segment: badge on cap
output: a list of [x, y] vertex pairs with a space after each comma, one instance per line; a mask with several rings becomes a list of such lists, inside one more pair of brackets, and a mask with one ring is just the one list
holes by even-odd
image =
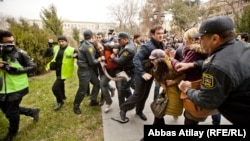
[[209, 88], [213, 88], [214, 86], [214, 76], [213, 76], [210, 74], [204, 73], [202, 76], [202, 83], [205, 87]]

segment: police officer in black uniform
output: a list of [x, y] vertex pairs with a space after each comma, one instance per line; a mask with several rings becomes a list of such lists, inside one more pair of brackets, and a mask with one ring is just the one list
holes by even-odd
[[88, 92], [89, 83], [91, 83], [93, 86], [90, 97], [90, 101], [89, 105], [91, 106], [95, 106], [99, 104], [97, 101], [97, 97], [100, 89], [100, 83], [97, 75], [95, 72], [96, 65], [100, 63], [100, 61], [105, 60], [104, 56], [102, 56], [96, 59], [95, 57], [96, 53], [96, 51], [92, 43], [90, 42], [93, 42], [93, 34], [91, 30], [85, 30], [83, 34], [84, 36], [84, 40], [79, 49], [77, 62], [78, 68], [77, 74], [78, 74], [79, 83], [79, 87], [75, 97], [73, 108], [75, 114], [81, 114], [80, 108], [79, 107], [84, 97]]
[[129, 78], [129, 80], [122, 79], [117, 81], [116, 80], [116, 85], [118, 93], [119, 106], [125, 102], [125, 99], [132, 95], [131, 89], [130, 89], [134, 75], [134, 69], [133, 58], [135, 54], [135, 47], [132, 41], [129, 39], [129, 35], [127, 33], [123, 32], [122, 32], [118, 34], [118, 38], [119, 46], [120, 46], [119, 51], [117, 55], [112, 54], [110, 58], [120, 66], [118, 67], [121, 71], [125, 71]]
[[250, 47], [247, 43], [235, 39], [234, 26], [233, 22], [231, 18], [226, 16], [215, 16], [217, 17], [210, 18], [203, 21], [200, 27], [198, 34], [194, 35], [194, 38], [200, 37], [201, 41], [200, 42], [202, 47], [209, 53], [209, 57], [203, 61], [199, 61], [192, 63], [181, 63], [177, 66], [179, 72], [190, 67], [202, 67], [202, 82], [201, 89], [197, 90], [191, 89], [191, 83], [187, 81], [183, 81], [179, 84], [179, 88], [184, 92], [185, 92], [190, 100], [197, 105], [203, 108], [210, 109], [216, 109], [228, 120], [234, 124], [250, 124], [250, 95], [250, 65], [249, 61], [250, 51]]

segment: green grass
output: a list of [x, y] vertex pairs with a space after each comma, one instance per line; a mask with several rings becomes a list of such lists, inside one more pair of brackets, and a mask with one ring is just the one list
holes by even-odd
[[[40, 76], [30, 77], [30, 90], [29, 94], [24, 97], [20, 106], [35, 108], [39, 107], [41, 111], [40, 112], [40, 118], [37, 123], [33, 122], [32, 117], [27, 117], [23, 115], [21, 117], [19, 131], [18, 135], [15, 137], [14, 141], [104, 141], [103, 133], [102, 120], [101, 109], [99, 106], [93, 107], [88, 106], [89, 101], [89, 97], [85, 97], [81, 105], [82, 114], [78, 115], [74, 114], [73, 109], [73, 102], [76, 92], [78, 88], [78, 79], [75, 71], [73, 78], [67, 79], [65, 82], [65, 89], [67, 98], [63, 107], [58, 111], [56, 112], [52, 109], [55, 107], [56, 101], [51, 89], [53, 84], [55, 80], [55, 72], [51, 72]], [[4, 114], [0, 110], [0, 139], [3, 138], [8, 131], [8, 120], [6, 119]]]

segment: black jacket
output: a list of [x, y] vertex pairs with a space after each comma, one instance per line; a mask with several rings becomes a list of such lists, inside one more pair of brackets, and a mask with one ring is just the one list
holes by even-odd
[[218, 48], [203, 62], [202, 75], [202, 85], [200, 91], [196, 91], [192, 89], [188, 90], [187, 94], [190, 100], [199, 106], [204, 108], [211, 109], [218, 109], [221, 114], [227, 119], [234, 124], [250, 124], [250, 68], [249, 58], [250, 54], [250, 48], [249, 44], [244, 43], [241, 41], [233, 40], [229, 41], [222, 45]]

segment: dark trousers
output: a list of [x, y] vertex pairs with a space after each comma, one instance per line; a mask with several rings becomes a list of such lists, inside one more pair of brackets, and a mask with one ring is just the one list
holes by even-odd
[[110, 83], [109, 85], [110, 80], [106, 75], [102, 75], [100, 78], [100, 83], [101, 93], [103, 98], [106, 102], [106, 104], [111, 105], [112, 104], [112, 100], [109, 92], [109, 87]]
[[160, 84], [159, 83], [155, 81], [154, 95], [154, 99], [156, 99], [160, 92]]
[[84, 69], [78, 68], [77, 75], [78, 73], [79, 85], [75, 98], [74, 103], [75, 106], [79, 106], [84, 98], [85, 96], [88, 92], [89, 83], [91, 83], [93, 86], [90, 96], [90, 100], [93, 101], [97, 102], [97, 98], [100, 88], [100, 82], [97, 75], [96, 74], [94, 70], [90, 68], [88, 69]]
[[124, 79], [123, 79], [116, 81], [116, 85], [118, 94], [119, 106], [121, 107], [122, 104], [126, 102], [124, 101], [129, 98], [132, 94], [131, 89], [130, 90], [133, 79], [133, 73], [129, 74], [131, 73], [127, 73], [127, 74], [131, 79], [128, 81], [127, 81]]
[[20, 119], [20, 114], [22, 114], [28, 116], [32, 116], [33, 114], [33, 109], [29, 108], [21, 107], [19, 107], [19, 105], [21, 102], [22, 98], [12, 101], [8, 101], [6, 100], [4, 101], [0, 101], [0, 107], [3, 112], [8, 120], [9, 122], [9, 133], [17, 134], [16, 133], [18, 132]]
[[151, 80], [146, 81], [140, 76], [138, 76], [134, 78], [135, 84], [135, 89], [133, 95], [130, 96], [125, 103], [122, 104], [120, 108], [122, 109], [120, 110], [127, 111], [133, 109], [135, 106], [136, 108], [136, 113], [138, 114], [142, 113], [143, 110], [150, 91], [151, 85], [152, 87], [153, 78], [149, 79]]
[[66, 98], [65, 93], [65, 85], [64, 83], [65, 79], [63, 79], [57, 78], [53, 85], [52, 89], [54, 96], [55, 96], [58, 103], [62, 103], [64, 101], [62, 100]]
[[221, 114], [219, 113], [217, 114], [211, 115], [212, 120], [212, 124], [215, 125], [220, 125], [221, 119]]
[[164, 118], [158, 118], [154, 117], [154, 120], [153, 125], [165, 125], [165, 121]]

